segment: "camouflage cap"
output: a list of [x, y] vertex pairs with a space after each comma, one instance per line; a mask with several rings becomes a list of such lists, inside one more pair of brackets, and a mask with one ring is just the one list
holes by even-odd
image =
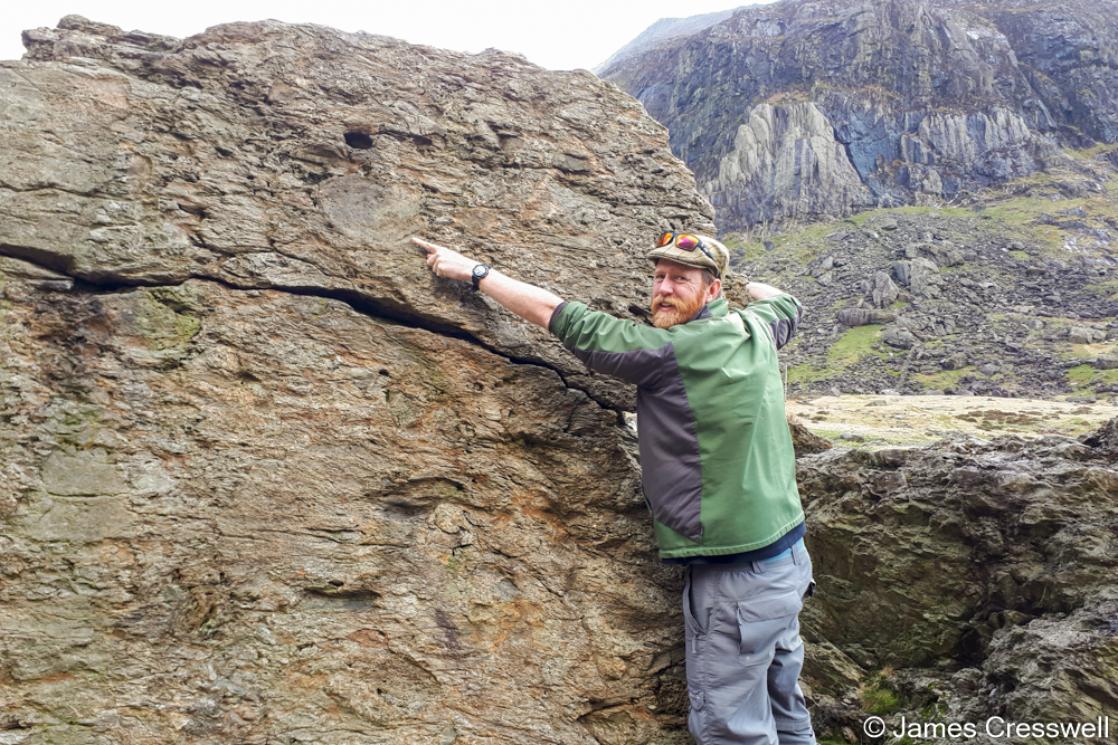
[[[729, 252], [721, 242], [708, 236], [691, 233], [664, 232], [660, 235], [657, 243], [665, 243], [645, 255], [654, 262], [660, 259], [666, 259], [689, 266], [713, 271], [717, 277], [724, 279], [729, 269]], [[693, 248], [680, 248], [677, 243], [689, 243], [687, 239], [694, 239]]]

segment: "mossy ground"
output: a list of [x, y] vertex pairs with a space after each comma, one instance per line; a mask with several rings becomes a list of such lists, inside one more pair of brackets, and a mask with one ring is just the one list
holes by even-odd
[[889, 355], [880, 342], [884, 327], [877, 323], [851, 328], [843, 332], [827, 351], [824, 364], [806, 363], [792, 366], [787, 369], [787, 383], [792, 384], [808, 384], [830, 379], [844, 374], [867, 358], [887, 359]]
[[863, 708], [870, 715], [882, 716], [894, 713], [902, 708], [903, 702], [900, 696], [891, 688], [887, 679], [884, 675], [876, 675], [867, 680], [863, 685], [860, 695]]
[[1118, 385], [1118, 369], [1099, 369], [1090, 364], [1081, 364], [1066, 370], [1066, 375], [1069, 386], [1078, 391], [1088, 391], [1097, 392], [1098, 387]]
[[921, 383], [926, 389], [931, 390], [947, 391], [959, 385], [961, 380], [966, 376], [977, 374], [976, 368], [972, 365], [953, 370], [944, 370], [933, 373], [918, 373], [912, 376]]
[[888, 354], [879, 348], [883, 327], [877, 323], [851, 328], [843, 333], [830, 347], [827, 354], [828, 367], [832, 369], [839, 368], [847, 368], [860, 361], [868, 355], [885, 358]]

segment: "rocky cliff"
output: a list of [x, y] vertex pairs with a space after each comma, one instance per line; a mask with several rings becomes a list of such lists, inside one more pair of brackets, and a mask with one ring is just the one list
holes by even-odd
[[[646, 235], [678, 222], [711, 229], [711, 213], [685, 168], [669, 154], [666, 133], [633, 102], [585, 73], [549, 73], [505, 54], [459, 55], [372, 36], [270, 22], [225, 25], [182, 41], [67, 18], [55, 29], [28, 31], [26, 58], [0, 66], [0, 541], [0, 743], [496, 743], [686, 743], [678, 571], [655, 563], [624, 390], [587, 373], [552, 340], [457, 285], [432, 278], [405, 239], [416, 232], [454, 243], [562, 294], [640, 319], [647, 289]], [[1090, 439], [956, 444], [879, 454], [803, 447], [800, 465], [820, 589], [804, 616], [810, 659], [805, 681], [821, 734], [850, 740], [867, 712], [1076, 717], [1115, 710], [1114, 568], [1117, 476], [1114, 423]]]
[[717, 210], [720, 230], [731, 231], [756, 225], [843, 215], [866, 208], [948, 199], [1061, 163], [1060, 146], [1078, 147], [1118, 141], [1118, 5], [1112, 0], [1080, 0], [1057, 4], [1020, 0], [928, 2], [924, 0], [786, 0], [770, 5], [741, 8], [728, 19], [623, 56], [603, 69], [601, 74], [638, 98], [650, 113], [670, 129], [672, 150], [686, 161]]

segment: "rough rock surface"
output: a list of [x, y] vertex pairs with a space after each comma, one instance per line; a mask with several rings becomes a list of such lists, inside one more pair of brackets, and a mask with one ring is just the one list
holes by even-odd
[[[866, 710], [898, 720], [903, 712], [911, 721], [979, 722], [996, 715], [1011, 721], [1090, 721], [1118, 710], [1118, 418], [1080, 441], [1056, 437], [1031, 442], [1009, 437], [995, 442], [944, 442], [930, 448], [865, 451], [833, 450], [799, 459], [799, 479], [807, 504], [819, 594], [805, 611], [817, 727], [858, 731]], [[834, 698], [840, 680], [854, 693]]]
[[[553, 73], [506, 54], [455, 55], [382, 37], [338, 34], [328, 29], [270, 23], [228, 24], [183, 41], [121, 30], [70, 17], [57, 28], [25, 32], [26, 60], [1, 65], [3, 172], [0, 176], [0, 243], [5, 254], [26, 257], [92, 283], [141, 284], [210, 277], [235, 287], [272, 287], [328, 293], [383, 315], [470, 337], [502, 353], [549, 364], [604, 398], [622, 396], [602, 380], [587, 381], [580, 364], [538, 329], [528, 329], [491, 304], [449, 283], [434, 292], [406, 237], [419, 234], [452, 242], [526, 280], [560, 290], [584, 282], [590, 274], [604, 274], [620, 284], [610, 299], [631, 298], [642, 312], [649, 274], [639, 258], [656, 231], [683, 224], [710, 229], [710, 208], [695, 191], [691, 174], [663, 148], [664, 132], [638, 106], [586, 72]], [[626, 304], [607, 309], [628, 315]]]
[[555, 341], [455, 283], [434, 279], [406, 238], [413, 233], [449, 241], [526, 279], [638, 319], [647, 299], [647, 237], [677, 223], [711, 229], [709, 207], [667, 145], [666, 132], [629, 99], [587, 73], [552, 73], [505, 53], [455, 54], [366, 35], [269, 22], [225, 25], [181, 41], [68, 18], [57, 28], [26, 32], [26, 59], [0, 65], [0, 575], [0, 741], [7, 743], [170, 742], [587, 743], [682, 742], [677, 571], [658, 566], [641, 495], [633, 439], [620, 414], [631, 392], [593, 377]]
[[741, 8], [730, 18], [626, 55], [604, 68], [601, 74], [638, 98], [650, 113], [670, 129], [673, 151], [686, 161], [715, 206], [721, 231], [739, 230], [757, 224], [843, 215], [870, 206], [889, 206], [947, 198], [1033, 172], [1063, 160], [1056, 145], [1079, 147], [1118, 140], [1118, 4], [1113, 0], [1077, 0], [1055, 4], [1030, 0], [945, 1], [907, 0], [786, 0], [774, 4]]

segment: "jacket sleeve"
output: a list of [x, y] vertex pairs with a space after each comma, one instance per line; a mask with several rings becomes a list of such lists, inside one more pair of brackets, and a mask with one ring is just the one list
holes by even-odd
[[607, 313], [590, 310], [584, 303], [563, 301], [554, 311], [549, 322], [549, 330], [591, 370], [642, 386], [655, 385], [662, 375], [665, 365], [675, 363], [670, 331], [617, 318]]
[[798, 328], [802, 315], [802, 305], [797, 299], [788, 294], [784, 293], [771, 298], [755, 301], [748, 305], [745, 312], [754, 314], [768, 325], [777, 349], [781, 348], [791, 340]]

